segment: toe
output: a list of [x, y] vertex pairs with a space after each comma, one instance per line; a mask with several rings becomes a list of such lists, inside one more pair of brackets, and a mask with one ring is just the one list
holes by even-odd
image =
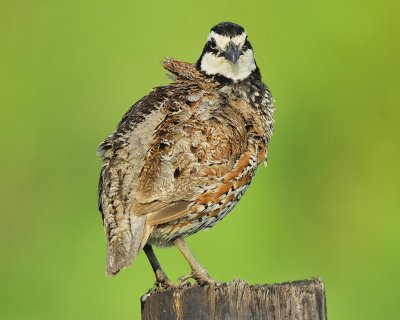
[[215, 283], [215, 281], [208, 275], [209, 274], [205, 272], [203, 273], [198, 273], [194, 274], [193, 278], [195, 279], [198, 284], [203, 285], [209, 284], [210, 285]]

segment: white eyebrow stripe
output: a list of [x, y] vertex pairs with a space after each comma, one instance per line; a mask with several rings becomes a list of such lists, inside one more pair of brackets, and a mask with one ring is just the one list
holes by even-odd
[[245, 43], [247, 36], [247, 35], [244, 31], [243, 33], [239, 35], [232, 38], [230, 39], [237, 45], [243, 45]]
[[212, 53], [208, 52], [204, 55], [201, 61], [201, 69], [208, 74], [211, 75], [219, 74], [235, 81], [242, 80], [246, 78], [256, 69], [256, 65], [254, 59], [253, 52], [250, 48], [241, 55], [237, 63], [233, 64], [227, 60], [223, 57], [219, 57]]
[[207, 39], [209, 41], [213, 38], [215, 39], [217, 46], [221, 48], [223, 50], [227, 48], [228, 43], [232, 41], [234, 43], [239, 46], [242, 46], [245, 42], [247, 35], [244, 31], [242, 34], [241, 34], [231, 38], [227, 36], [220, 35], [216, 33], [213, 31], [211, 31]]

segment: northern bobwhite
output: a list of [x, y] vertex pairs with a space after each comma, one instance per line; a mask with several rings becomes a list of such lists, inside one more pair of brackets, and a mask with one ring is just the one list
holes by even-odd
[[122, 119], [115, 132], [101, 143], [98, 151], [103, 161], [98, 189], [99, 199], [99, 209], [102, 213], [107, 241], [107, 273], [112, 276], [134, 261], [140, 249], [144, 250], [156, 275], [156, 283], [163, 286], [172, 285], [157, 260], [151, 246], [177, 246], [189, 263], [192, 271], [186, 278], [193, 278], [199, 283], [209, 283], [213, 281], [192, 255], [184, 239], [200, 230], [210, 228], [230, 212], [248, 187], [259, 165], [266, 161], [268, 146], [273, 130], [273, 97], [261, 79], [261, 75], [254, 59], [252, 47], [243, 28], [235, 23], [223, 22], [212, 28], [199, 60], [194, 64], [169, 59], [163, 63], [164, 68], [173, 74], [174, 83], [156, 88], [132, 106]]

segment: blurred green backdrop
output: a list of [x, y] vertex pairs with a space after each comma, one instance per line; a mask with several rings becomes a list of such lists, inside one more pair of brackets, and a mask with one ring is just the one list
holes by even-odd
[[[269, 283], [302, 279], [313, 276], [323, 277], [327, 291], [328, 315], [330, 319], [398, 319], [400, 257], [399, 216], [400, 209], [399, 130], [400, 77], [399, 4], [393, 1], [208, 1], [197, 2], [181, 1], [11, 1], [2, 0], [0, 7], [0, 32], [1, 180], [0, 185], [1, 207], [0, 242], [1, 250], [0, 319], [140, 319], [139, 297], [152, 286], [154, 279], [145, 256], [141, 254], [133, 266], [111, 279], [105, 277], [105, 242], [101, 220], [97, 208], [97, 182], [100, 165], [95, 152], [100, 141], [112, 132], [126, 110], [153, 87], [169, 82], [159, 62], [166, 56], [194, 62], [200, 54], [209, 29], [216, 23], [227, 20], [242, 24], [250, 36], [264, 78], [276, 98], [276, 131], [271, 143], [268, 169], [261, 168], [248, 192], [228, 218], [211, 230], [194, 235], [189, 242], [196, 256], [216, 279], [226, 281], [239, 277], [254, 283]], [[176, 249], [158, 250], [159, 258], [173, 279], [188, 272], [188, 266]]]

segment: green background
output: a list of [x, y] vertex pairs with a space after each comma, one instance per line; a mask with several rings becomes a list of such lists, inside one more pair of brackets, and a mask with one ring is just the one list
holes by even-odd
[[[100, 164], [95, 152], [98, 144], [113, 131], [126, 109], [153, 87], [169, 82], [159, 62], [166, 56], [194, 62], [200, 54], [210, 27], [227, 19], [244, 25], [254, 48], [258, 65], [276, 100], [276, 130], [270, 145], [268, 168], [261, 167], [251, 187], [232, 213], [212, 230], [192, 236], [188, 242], [197, 257], [213, 277], [224, 282], [239, 277], [254, 283], [270, 283], [320, 277], [325, 281], [329, 319], [398, 319], [400, 258], [399, 215], [400, 210], [399, 129], [400, 115], [399, 2], [391, 1], [203, 1], [199, 2], [179, 1], [0, 1], [0, 101], [1, 113], [0, 244], [1, 248], [0, 319], [140, 319], [139, 297], [153, 285], [153, 275], [144, 254], [140, 254], [135, 264], [112, 279], [105, 277], [105, 241], [100, 215], [97, 211], [97, 182]], [[188, 272], [188, 266], [175, 248], [156, 250], [164, 267], [173, 279]]]

